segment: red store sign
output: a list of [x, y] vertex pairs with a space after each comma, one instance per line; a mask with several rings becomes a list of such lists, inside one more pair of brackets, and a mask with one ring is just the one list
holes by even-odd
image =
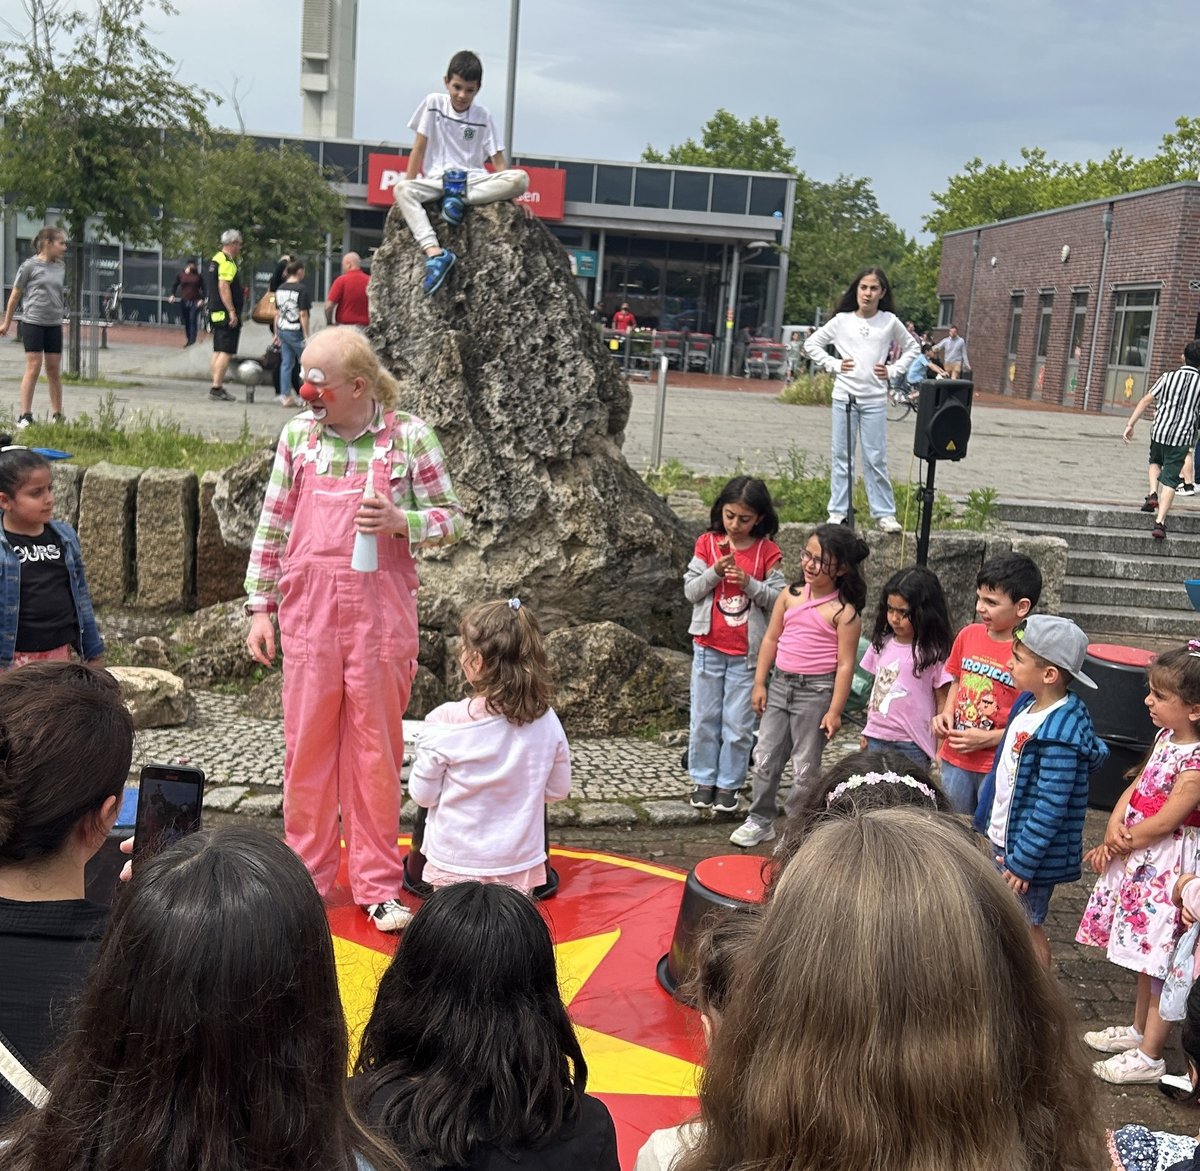
[[[560, 222], [564, 217], [566, 171], [552, 168], [522, 167], [529, 176], [529, 189], [518, 199], [538, 218]], [[368, 175], [367, 198], [369, 204], [376, 206], [390, 206], [394, 201], [394, 188], [402, 180], [407, 168], [408, 155], [370, 153], [368, 157]]]

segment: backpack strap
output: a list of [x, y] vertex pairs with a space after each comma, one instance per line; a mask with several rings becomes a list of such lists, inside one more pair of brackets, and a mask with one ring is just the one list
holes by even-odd
[[49, 1091], [31, 1072], [2, 1033], [0, 1033], [0, 1078], [10, 1086], [18, 1094], [32, 1105], [38, 1108], [44, 1107], [49, 1098]]

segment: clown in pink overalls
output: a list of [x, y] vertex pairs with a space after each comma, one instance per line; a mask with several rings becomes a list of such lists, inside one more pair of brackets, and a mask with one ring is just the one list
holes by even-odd
[[[346, 840], [352, 896], [381, 931], [396, 931], [411, 917], [397, 899], [403, 879], [397, 837], [401, 800], [402, 722], [417, 664], [417, 573], [410, 549], [454, 541], [461, 533], [462, 515], [435, 432], [419, 419], [395, 409], [398, 385], [382, 368], [364, 336], [349, 326], [316, 333], [303, 352], [304, 399], [313, 405], [288, 423], [280, 438], [246, 577], [247, 607], [253, 618], [246, 644], [254, 660], [271, 666], [277, 649], [271, 614], [277, 612], [284, 662], [283, 707], [285, 738], [284, 797], [285, 839], [306, 864], [323, 897], [333, 889], [340, 861], [340, 831]], [[350, 567], [356, 532], [376, 535], [378, 570], [359, 573]], [[370, 477], [375, 498], [363, 494]]]

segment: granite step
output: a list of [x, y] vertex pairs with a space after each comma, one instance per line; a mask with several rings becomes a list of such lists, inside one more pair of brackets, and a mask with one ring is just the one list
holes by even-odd
[[[1149, 534], [1154, 519], [1143, 516], [1141, 530], [1069, 524], [1036, 522], [1006, 522], [1006, 527], [1016, 532], [1064, 538], [1071, 552], [1105, 553], [1136, 556], [1148, 559], [1180, 559], [1200, 570], [1200, 536], [1180, 531], [1169, 523], [1166, 539], [1156, 540]], [[1198, 572], [1186, 576], [1200, 576]]]
[[1080, 579], [1097, 578], [1121, 582], [1168, 583], [1174, 588], [1179, 588], [1179, 583], [1194, 578], [1200, 578], [1200, 557], [1160, 555], [1156, 556], [1125, 556], [1093, 551], [1070, 549], [1066, 567], [1069, 576]]
[[[1010, 527], [1017, 527], [1025, 531], [1040, 531], [1043, 526], [1060, 526], [1122, 530], [1148, 530], [1153, 523], [1153, 515], [1139, 511], [1140, 501], [1131, 501], [1128, 507], [1099, 504], [1009, 499], [997, 501], [994, 516]], [[1200, 536], [1200, 497], [1177, 498], [1167, 521], [1169, 532]]]
[[1068, 573], [1063, 583], [1062, 600], [1064, 605], [1077, 603], [1120, 606], [1130, 613], [1146, 608], [1164, 611], [1180, 610], [1195, 614], [1192, 604], [1181, 583], [1136, 581], [1105, 577], [1080, 576], [1073, 572], [1074, 568], [1068, 561]]
[[1195, 637], [1200, 629], [1200, 616], [1193, 610], [1169, 610], [1153, 608], [1132, 609], [1124, 605], [1064, 602], [1060, 610], [1062, 615], [1075, 621], [1088, 635], [1092, 641], [1097, 641], [1100, 634], [1130, 635], [1185, 639]]

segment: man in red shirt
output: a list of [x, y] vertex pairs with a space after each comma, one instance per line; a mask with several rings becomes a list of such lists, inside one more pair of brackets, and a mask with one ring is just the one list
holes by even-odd
[[369, 322], [367, 287], [370, 277], [362, 269], [360, 256], [355, 252], [347, 252], [342, 259], [342, 274], [333, 282], [328, 294], [325, 311], [328, 324], [366, 326]]
[[636, 327], [637, 323], [635, 316], [631, 312], [627, 303], [622, 303], [618, 311], [612, 317], [612, 328], [616, 331], [627, 332]]

